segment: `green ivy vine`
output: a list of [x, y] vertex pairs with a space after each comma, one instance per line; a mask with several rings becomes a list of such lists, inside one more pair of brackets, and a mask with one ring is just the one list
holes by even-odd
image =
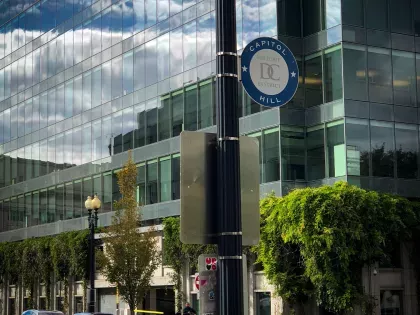
[[51, 309], [51, 292], [52, 276], [54, 273], [56, 281], [62, 281], [64, 285], [64, 311], [68, 311], [68, 297], [69, 277], [75, 277], [83, 279], [84, 283], [87, 283], [88, 273], [88, 230], [61, 233], [55, 236], [26, 239], [19, 242], [10, 242], [0, 243], [0, 285], [4, 287], [8, 283], [15, 284], [23, 288], [23, 292], [29, 291], [27, 308], [37, 308], [35, 296], [36, 286], [40, 283], [45, 284], [46, 291], [47, 309]]
[[[419, 278], [420, 254], [420, 205], [399, 196], [364, 190], [346, 183], [340, 182], [332, 186], [298, 189], [281, 198], [271, 195], [260, 201], [261, 219], [261, 240], [257, 249], [258, 261], [263, 265], [265, 274], [274, 287], [279, 296], [297, 311], [302, 309], [302, 305], [310, 298], [315, 299], [318, 305], [336, 314], [343, 314], [352, 310], [355, 305], [360, 305], [364, 314], [371, 314], [377, 302], [362, 286], [362, 268], [376, 263], [389, 265], [395, 244], [408, 244], [412, 264], [416, 270]], [[418, 277], [417, 288], [420, 289]]]

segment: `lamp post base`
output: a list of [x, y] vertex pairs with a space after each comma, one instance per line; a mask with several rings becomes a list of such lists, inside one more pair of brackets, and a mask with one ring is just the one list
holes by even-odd
[[88, 312], [90, 313], [94, 313], [95, 311], [95, 289], [89, 289], [89, 295], [88, 308]]

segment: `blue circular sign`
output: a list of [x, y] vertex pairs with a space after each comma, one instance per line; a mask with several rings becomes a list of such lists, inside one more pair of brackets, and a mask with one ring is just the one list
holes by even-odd
[[243, 86], [248, 95], [256, 102], [264, 106], [271, 107], [277, 107], [282, 106], [289, 102], [293, 97], [298, 87], [299, 70], [294, 56], [288, 47], [279, 40], [267, 37], [262, 37], [254, 40], [249, 43], [242, 52], [241, 61], [241, 73]]

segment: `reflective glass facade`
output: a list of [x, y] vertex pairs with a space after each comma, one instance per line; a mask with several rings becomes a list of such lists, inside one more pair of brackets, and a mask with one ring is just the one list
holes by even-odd
[[[115, 176], [131, 148], [138, 167], [138, 201], [143, 205], [171, 204], [179, 198], [179, 135], [184, 130], [212, 129], [216, 121], [215, 98], [215, 59], [216, 49], [214, 0], [41, 0], [2, 0], [0, 6], [0, 187], [1, 232], [86, 216], [83, 203], [87, 195], [97, 192], [103, 203], [102, 212], [112, 211], [112, 201], [119, 198]], [[400, 193], [410, 197], [419, 197], [412, 183], [418, 181], [420, 78], [420, 7], [416, 1], [338, 0], [237, 0], [237, 45], [239, 53], [253, 39], [260, 36], [276, 37], [285, 42], [295, 54], [299, 68], [299, 87], [292, 101], [282, 109], [266, 109], [255, 103], [240, 87], [238, 110], [241, 133], [258, 138], [260, 145], [260, 180], [262, 185], [284, 195], [293, 187], [327, 184], [339, 179], [367, 188]], [[156, 212], [156, 218], [166, 215]]]

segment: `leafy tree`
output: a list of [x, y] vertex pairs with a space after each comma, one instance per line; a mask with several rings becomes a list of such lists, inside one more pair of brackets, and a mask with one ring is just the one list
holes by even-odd
[[[82, 277], [85, 281], [87, 277], [87, 261], [88, 253], [87, 238], [89, 231], [85, 230], [62, 233], [53, 237], [47, 237], [33, 238], [18, 242], [8, 242], [0, 243], [0, 285], [5, 286], [8, 282], [16, 284], [25, 290], [29, 290], [28, 308], [36, 308], [35, 299], [36, 286], [40, 283], [45, 284], [46, 294], [46, 308], [51, 309], [51, 276], [54, 271], [59, 281], [65, 282], [65, 308], [68, 308], [68, 280], [70, 276], [75, 276]], [[0, 299], [0, 305], [4, 302]]]
[[136, 178], [137, 172], [136, 167], [129, 152], [128, 160], [121, 171], [117, 174], [119, 189], [122, 196], [120, 200], [116, 201], [114, 206], [116, 211], [113, 217], [111, 226], [107, 230], [103, 239], [105, 246], [105, 252], [102, 256], [102, 262], [103, 272], [109, 282], [116, 284], [122, 298], [129, 304], [131, 314], [134, 314], [135, 309], [142, 304], [144, 298], [150, 287], [152, 277], [154, 272], [160, 264], [160, 251], [158, 250], [154, 231], [151, 227], [146, 233], [141, 233], [138, 229], [140, 218], [136, 196]]
[[319, 305], [330, 311], [341, 314], [352, 309], [355, 303], [367, 307], [372, 299], [364, 294], [361, 279], [362, 268], [373, 263], [389, 261], [393, 243], [412, 239], [413, 227], [419, 225], [418, 206], [405, 198], [363, 190], [345, 183], [336, 183], [335, 185], [296, 190], [282, 198], [270, 196], [261, 201], [261, 241], [258, 248], [259, 260], [263, 265], [266, 275], [275, 287], [277, 293], [293, 306], [302, 304], [310, 297], [314, 297]]
[[197, 269], [198, 259], [199, 255], [216, 252], [215, 246], [207, 245], [183, 244], [180, 240], [180, 217], [169, 217], [164, 220], [164, 264], [170, 267], [173, 271], [171, 274], [171, 279], [174, 285], [174, 289], [176, 294], [176, 310], [181, 311], [185, 299], [182, 288], [183, 271], [185, 266], [189, 263], [192, 269]]
[[51, 249], [51, 253], [53, 260], [54, 271], [58, 281], [61, 281], [64, 285], [64, 305], [63, 310], [66, 314], [69, 306], [68, 294], [69, 288], [69, 278], [71, 274], [72, 268], [71, 254], [72, 252], [70, 244], [72, 240], [77, 237], [77, 232], [70, 232], [66, 233], [62, 233], [53, 238], [52, 243]]
[[51, 299], [51, 274], [54, 270], [52, 260], [53, 262], [51, 251], [52, 241], [53, 237], [44, 237], [39, 239], [38, 238], [35, 246], [38, 254], [37, 257], [38, 262], [37, 264], [40, 268], [39, 273], [40, 273], [39, 277], [39, 281], [45, 284], [46, 292], [46, 308], [48, 309], [52, 306]]
[[27, 305], [28, 309], [37, 309], [36, 300], [34, 296], [36, 290], [36, 286], [40, 275], [39, 272], [40, 269], [38, 265], [38, 254], [37, 250], [36, 243], [33, 239], [26, 239], [21, 246], [23, 247], [22, 254], [22, 273], [24, 289], [29, 290], [29, 296]]

